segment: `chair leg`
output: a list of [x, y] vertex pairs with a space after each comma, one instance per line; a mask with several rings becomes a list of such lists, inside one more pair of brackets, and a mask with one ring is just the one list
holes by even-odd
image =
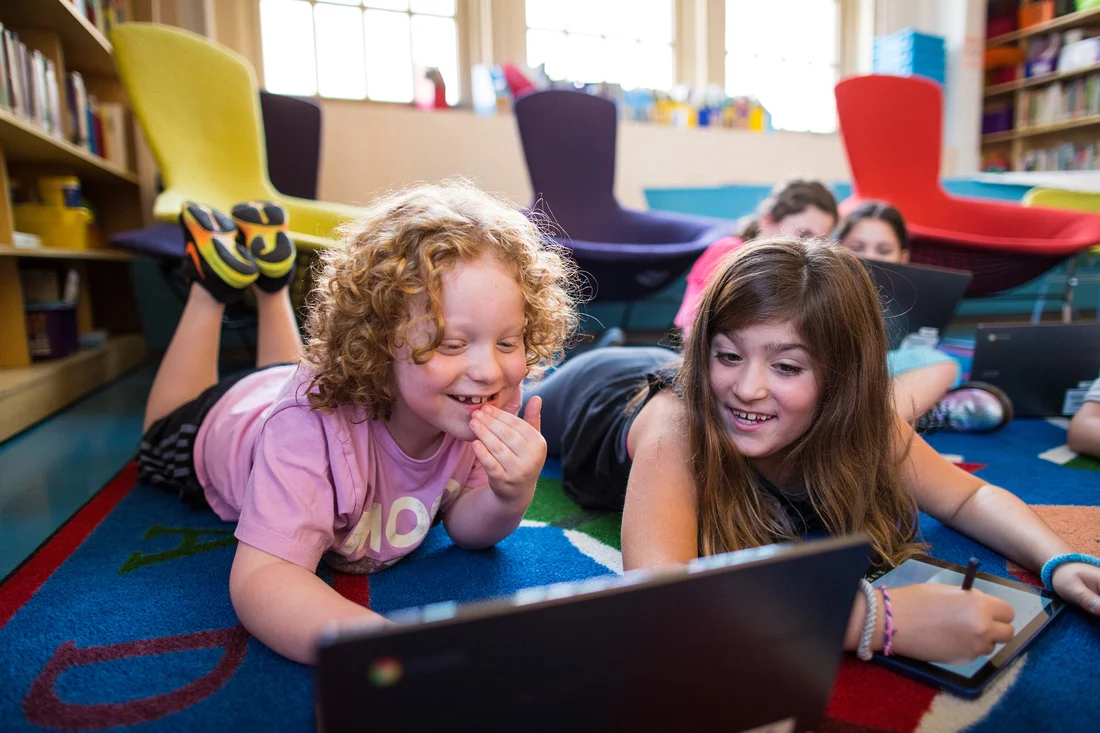
[[1074, 297], [1076, 287], [1078, 283], [1078, 279], [1076, 275], [1077, 263], [1077, 257], [1073, 256], [1067, 261], [1066, 270], [1066, 280], [1062, 308], [1062, 322], [1069, 323], [1075, 320]]
[[627, 303], [620, 321], [619, 327], [625, 332], [629, 331], [628, 325], [634, 310], [635, 305], [635, 301], [628, 301]]
[[1047, 275], [1042, 282], [1032, 310], [1031, 321], [1032, 324], [1038, 324], [1041, 320], [1042, 314], [1045, 306], [1045, 302], [1049, 287], [1049, 275]]

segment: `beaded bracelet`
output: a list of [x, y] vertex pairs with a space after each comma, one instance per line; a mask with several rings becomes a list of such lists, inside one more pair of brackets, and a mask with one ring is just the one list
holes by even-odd
[[1100, 558], [1085, 554], [1079, 553], [1070, 553], [1066, 554], [1057, 555], [1049, 559], [1043, 566], [1040, 574], [1043, 585], [1048, 589], [1053, 590], [1052, 581], [1053, 575], [1057, 568], [1064, 564], [1069, 563], [1078, 562], [1085, 563], [1100, 567]]
[[857, 650], [857, 657], [864, 661], [871, 660], [873, 653], [871, 646], [876, 625], [877, 607], [876, 596], [873, 586], [865, 579], [860, 579], [860, 588], [866, 599], [867, 608], [864, 627]]
[[884, 639], [883, 656], [889, 656], [892, 654], [892, 641], [895, 630], [892, 619], [892, 608], [887, 586], [883, 585], [879, 585], [878, 587], [882, 594], [885, 614], [885, 622]]

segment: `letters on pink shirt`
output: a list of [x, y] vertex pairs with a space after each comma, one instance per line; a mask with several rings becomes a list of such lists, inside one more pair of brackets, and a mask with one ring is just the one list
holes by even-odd
[[264, 370], [241, 380], [218, 401], [201, 426], [195, 444], [195, 469], [209, 504], [222, 519], [238, 522], [236, 538], [270, 554], [313, 571], [322, 555], [330, 565], [347, 572], [373, 572], [389, 566], [420, 545], [439, 512], [444, 512], [462, 490], [489, 483], [469, 444], [447, 436], [433, 457], [417, 460], [405, 455], [391, 438], [384, 423], [367, 418], [361, 407], [345, 406], [331, 412], [312, 411], [306, 397], [310, 372], [292, 365]]

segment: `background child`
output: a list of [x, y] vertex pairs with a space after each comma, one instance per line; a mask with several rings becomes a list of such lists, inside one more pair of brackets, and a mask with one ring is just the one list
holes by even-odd
[[[1006, 425], [1012, 419], [1012, 405], [1007, 395], [996, 386], [980, 382], [971, 382], [961, 386], [959, 364], [948, 355], [932, 347], [917, 345], [888, 351], [888, 363], [893, 379], [895, 408], [901, 417], [911, 423], [915, 421], [920, 431], [943, 429], [961, 432], [992, 432]], [[861, 204], [844, 218], [834, 236], [838, 242], [861, 258], [889, 262], [908, 263], [910, 251], [906, 225], [900, 211], [885, 202], [868, 201]]]
[[679, 310], [673, 324], [686, 332], [694, 318], [702, 292], [711, 274], [721, 259], [747, 241], [760, 237], [787, 236], [801, 238], [824, 237], [835, 228], [838, 215], [836, 201], [829, 189], [819, 181], [793, 179], [776, 185], [768, 196], [758, 205], [756, 213], [741, 222], [741, 230], [737, 236], [726, 237], [710, 245], [693, 265], [687, 277], [687, 287]]
[[285, 223], [277, 207], [259, 206], [271, 232], [255, 241], [243, 224], [240, 244], [232, 241], [233, 221], [202, 206], [186, 205], [181, 219], [189, 239], [193, 283], [185, 310], [155, 380], [146, 413], [147, 430], [138, 457], [142, 478], [211, 508], [223, 519], [237, 522], [238, 545], [229, 581], [231, 600], [244, 627], [277, 652], [297, 661], [312, 662], [316, 638], [328, 626], [347, 618], [380, 617], [341, 596], [314, 574], [320, 559], [343, 572], [368, 573], [385, 569], [418, 546], [439, 514], [457, 546], [483, 549], [514, 531], [530, 502], [545, 456], [537, 400], [525, 419], [516, 418], [522, 379], [557, 359], [577, 319], [569, 290], [571, 269], [522, 214], [468, 185], [424, 186], [382, 199], [345, 230], [344, 247], [326, 252], [308, 322], [309, 339], [298, 366], [300, 344], [286, 289], [287, 273], [257, 290], [260, 326], [257, 369], [217, 383], [216, 368], [223, 305], [258, 278], [257, 265]]
[[[775, 238], [748, 244], [725, 260], [707, 290], [685, 346], [683, 362], [670, 350], [615, 348], [597, 350], [567, 362], [535, 389], [545, 398], [546, 425], [561, 424], [565, 430], [547, 441], [561, 446], [564, 485], [570, 494], [601, 508], [624, 506], [622, 533], [624, 569], [684, 563], [696, 557], [822, 534], [866, 533], [872, 540], [872, 564], [891, 567], [917, 554], [918, 507], [945, 524], [1034, 570], [1052, 561], [1054, 589], [1067, 600], [1099, 613], [1100, 567], [1059, 557], [1072, 549], [1018, 498], [947, 462], [900, 420], [891, 406], [885, 330], [875, 289], [862, 264], [845, 249], [829, 244]], [[933, 661], [972, 659], [1012, 636], [1012, 608], [998, 598], [945, 585], [925, 584], [891, 590], [895, 653]], [[861, 593], [853, 610], [846, 645], [855, 650], [864, 627], [869, 603]], [[622, 414], [609, 433], [593, 439], [591, 405]], [[883, 598], [872, 590], [878, 626], [870, 630], [871, 648], [884, 649]], [[560, 389], [557, 380], [586, 386], [583, 390]]]
[[1067, 440], [1069, 447], [1076, 452], [1100, 458], [1100, 379], [1097, 379], [1091, 386], [1085, 397], [1084, 402], [1071, 420]]

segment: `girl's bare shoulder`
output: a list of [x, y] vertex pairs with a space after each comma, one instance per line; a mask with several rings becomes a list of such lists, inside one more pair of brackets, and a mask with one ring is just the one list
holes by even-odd
[[661, 390], [643, 406], [631, 426], [628, 436], [628, 451], [634, 456], [639, 449], [660, 446], [665, 449], [686, 450], [688, 438], [688, 417], [686, 407], [680, 398], [670, 390]]

